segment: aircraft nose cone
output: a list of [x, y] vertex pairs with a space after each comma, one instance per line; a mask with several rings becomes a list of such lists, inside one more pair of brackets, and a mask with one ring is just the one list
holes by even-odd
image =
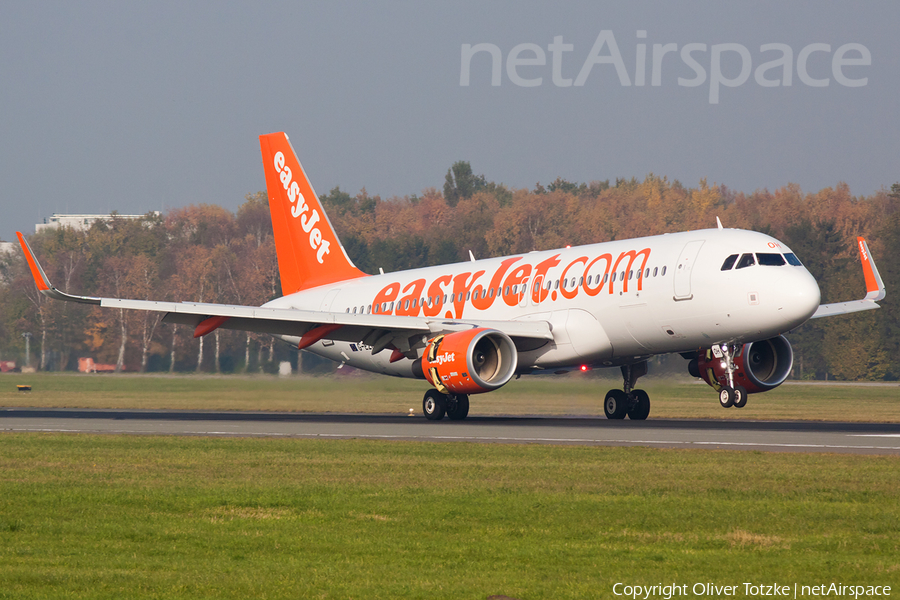
[[778, 290], [778, 308], [785, 323], [791, 328], [798, 326], [808, 320], [817, 309], [821, 299], [819, 287], [813, 276], [805, 269], [798, 268], [795, 272], [778, 280], [777, 284]]

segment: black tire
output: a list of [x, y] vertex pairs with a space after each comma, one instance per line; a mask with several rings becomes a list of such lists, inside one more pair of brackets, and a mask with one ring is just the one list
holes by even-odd
[[626, 416], [628, 408], [628, 401], [625, 392], [617, 389], [613, 389], [608, 392], [604, 401], [604, 411], [607, 419], [614, 419], [621, 420]]
[[724, 408], [728, 408], [734, 405], [735, 397], [735, 393], [733, 389], [729, 387], [725, 386], [720, 389], [718, 394], [720, 405]]
[[747, 403], [748, 397], [748, 393], [746, 389], [739, 385], [734, 387], [734, 401], [733, 406], [737, 408], [743, 408]]
[[469, 399], [468, 395], [462, 394], [458, 394], [448, 399], [446, 409], [447, 416], [452, 420], [461, 420], [465, 419], [469, 411]]
[[446, 396], [435, 389], [430, 389], [425, 394], [423, 400], [423, 412], [427, 420], [437, 421], [443, 419], [446, 409]]
[[632, 392], [634, 399], [634, 403], [628, 411], [628, 417], [632, 420], [646, 420], [650, 411], [650, 402], [649, 395], [643, 390], [637, 389]]

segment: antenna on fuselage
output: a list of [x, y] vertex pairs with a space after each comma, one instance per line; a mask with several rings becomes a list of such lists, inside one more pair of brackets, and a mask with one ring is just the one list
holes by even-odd
[[476, 262], [476, 260], [471, 250], [469, 250], [469, 255], [471, 262]]
[[723, 225], [719, 217], [717, 215], [716, 220], [718, 229], [720, 230], [724, 229]]

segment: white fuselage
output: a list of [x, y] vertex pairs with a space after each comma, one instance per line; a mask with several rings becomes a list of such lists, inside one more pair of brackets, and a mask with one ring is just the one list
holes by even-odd
[[[792, 251], [778, 240], [762, 233], [732, 229], [706, 229], [424, 268], [355, 279], [303, 291], [274, 300], [265, 306], [335, 312], [397, 314], [444, 320], [516, 321], [537, 320], [550, 322], [553, 340], [531, 350], [526, 343], [519, 348], [518, 371], [625, 364], [656, 354], [691, 351], [723, 342], [740, 343], [771, 338], [801, 325], [817, 310], [821, 296], [813, 276], [800, 263], [771, 266], [759, 264], [723, 270], [723, 264], [730, 255], [786, 255]], [[374, 355], [360, 343], [319, 342], [307, 348], [314, 353], [362, 369], [399, 376], [421, 377], [410, 358], [389, 363], [389, 351]]]

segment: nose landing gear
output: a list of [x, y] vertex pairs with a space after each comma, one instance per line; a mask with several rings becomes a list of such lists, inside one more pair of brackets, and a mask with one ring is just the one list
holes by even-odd
[[626, 415], [632, 420], [644, 420], [648, 417], [650, 410], [650, 402], [649, 395], [643, 390], [634, 388], [637, 379], [647, 373], [647, 360], [631, 365], [625, 365], [621, 367], [624, 381], [623, 390], [613, 389], [608, 392], [604, 401], [604, 411], [607, 419], [624, 419]]

